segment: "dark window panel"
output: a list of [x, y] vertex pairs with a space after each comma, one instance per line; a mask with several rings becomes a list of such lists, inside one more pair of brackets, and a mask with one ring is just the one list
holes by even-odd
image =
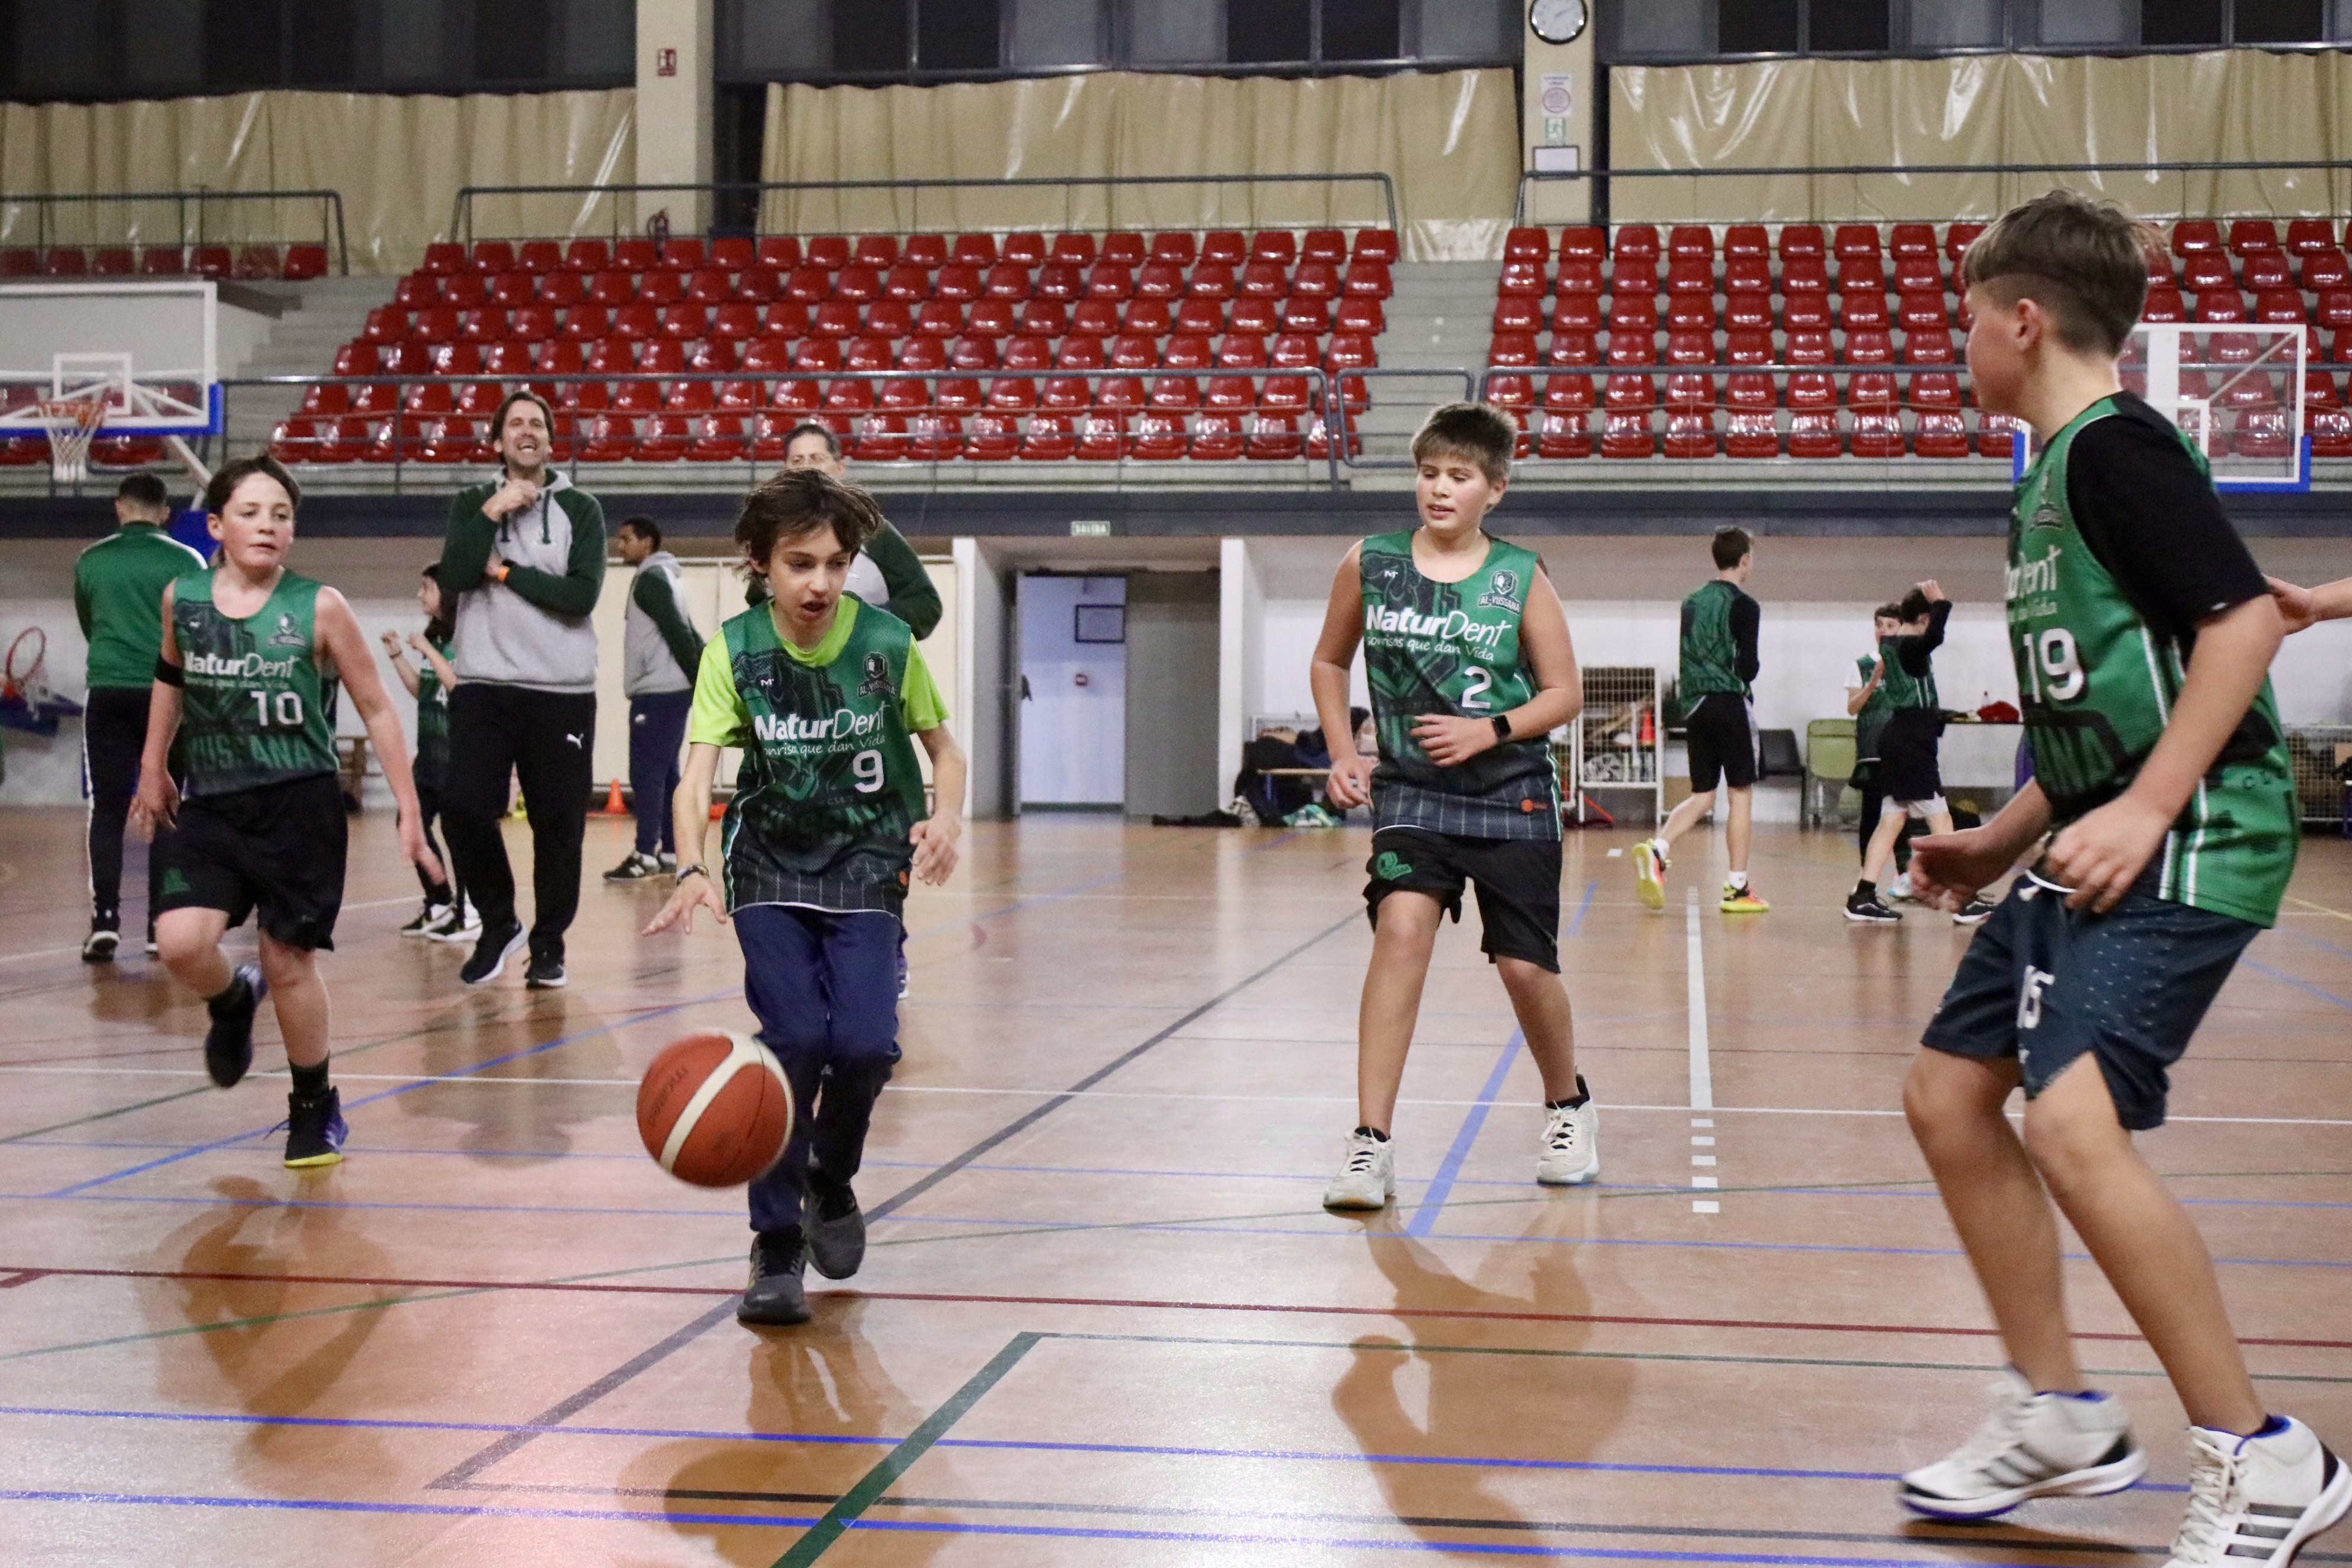
[[1809, 47], [1816, 52], [1885, 52], [1890, 47], [1890, 14], [1887, 0], [1811, 0]]
[[908, 68], [912, 45], [908, 7], [904, 0], [832, 0], [833, 67], [842, 72], [904, 72]]
[[2300, 43], [2323, 41], [2326, 37], [2324, 0], [2236, 0], [2233, 37], [2237, 43]]
[[2217, 45], [2222, 43], [2223, 0], [2144, 0], [2141, 8], [2141, 44], [2149, 47]]
[[355, 37], [358, 25], [356, 0], [296, 0], [289, 9], [290, 38], [290, 82], [298, 87], [338, 87], [352, 85], [357, 79]]
[[[1322, 58], [1327, 61], [1386, 60], [1401, 57], [1401, 0], [1322, 0]], [[1449, 0], [1451, 4], [1463, 5], [1466, 0]]]
[[997, 0], [920, 0], [918, 37], [919, 66], [926, 70], [992, 71], [1000, 66], [1000, 14]]
[[205, 16], [205, 80], [207, 88], [235, 89], [280, 86], [286, 82], [282, 0], [209, 0]]
[[1234, 64], [1304, 62], [1310, 58], [1312, 41], [1312, 0], [1226, 0], [1226, 59]]
[[1719, 0], [1717, 16], [1717, 49], [1724, 54], [1793, 52], [1799, 48], [1799, 0]]

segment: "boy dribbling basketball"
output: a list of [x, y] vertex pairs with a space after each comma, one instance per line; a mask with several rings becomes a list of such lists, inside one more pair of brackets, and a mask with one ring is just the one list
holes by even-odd
[[[1914, 1510], [1944, 1519], [1987, 1519], [2039, 1494], [2096, 1495], [2132, 1486], [2147, 1467], [2117, 1402], [2088, 1390], [2066, 1328], [2055, 1200], [2161, 1362], [2189, 1416], [2189, 1501], [2171, 1563], [2276, 1568], [2352, 1507], [2352, 1475], [2302, 1422], [2268, 1413], [2248, 1375], [2203, 1239], [2130, 1138], [2164, 1121], [2167, 1073], [2252, 938], [2274, 921], [2297, 851], [2297, 802], [2267, 671], [2283, 633], [2268, 585], [2218, 505], [2201, 457], [2160, 414], [2120, 389], [2116, 362], [2143, 302], [2146, 270], [2139, 229], [2114, 206], [2059, 191], [2010, 211], [1971, 246], [1961, 265], [1973, 321], [1967, 357], [1981, 406], [2024, 419], [2046, 444], [2017, 491], [2007, 556], [2007, 614], [2035, 778], [1984, 826], [1915, 844], [1914, 887], [1953, 909], [2056, 832], [1977, 935], [1923, 1040], [1904, 1095], [1910, 1122], [1992, 1310], [2011, 1362], [1984, 1427], [1948, 1458], [1904, 1476], [1899, 1499]], [[2021, 1084], [2027, 1094], [2021, 1141], [2003, 1111]]]
[[[221, 563], [175, 579], [163, 595], [163, 637], [135, 812], [148, 828], [165, 825], [157, 936], [161, 959], [175, 978], [206, 998], [211, 1017], [205, 1050], [209, 1077], [224, 1089], [239, 1082], [253, 1060], [252, 1024], [264, 995], [275, 1005], [291, 1074], [284, 1164], [295, 1169], [338, 1163], [347, 1130], [329, 1075], [330, 1003], [314, 954], [330, 948], [342, 895], [348, 833], [333, 736], [338, 681], [361, 712], [394, 799], [403, 855], [438, 881], [442, 869], [425, 842], [402, 732], [358, 622], [338, 591], [285, 569], [300, 489], [270, 457], [232, 460], [213, 478], [204, 498]], [[218, 945], [226, 931], [257, 911], [259, 964], [231, 966]], [[165, 764], [176, 734], [184, 744], [184, 799]]]
[[[808, 1321], [803, 1274], [809, 1262], [830, 1279], [854, 1275], [866, 1251], [866, 1223], [852, 1189], [874, 1105], [898, 1060], [898, 960], [908, 874], [941, 884], [956, 864], [965, 778], [965, 757], [945, 726], [945, 704], [907, 624], [843, 591], [853, 560], [883, 521], [870, 496], [816, 471], [775, 477], [744, 500], [734, 534], [749, 571], [765, 577], [771, 596], [727, 621], [706, 647], [697, 676], [686, 765], [674, 802], [677, 886], [645, 932], [691, 923], [697, 907], [733, 923], [746, 960], [746, 999], [793, 1089], [797, 1118], [782, 1158], [751, 1184], [751, 1274], [737, 1316], [746, 1323], [781, 1325]], [[725, 817], [718, 882], [703, 858], [714, 774], [722, 746], [742, 747], [743, 765]], [[937, 805], [928, 810], [914, 742], [931, 759]]]
[[[1447, 912], [1458, 921], [1465, 883], [1475, 888], [1486, 952], [1496, 967], [1542, 1079], [1548, 1118], [1538, 1158], [1538, 1180], [1549, 1185], [1584, 1183], [1598, 1174], [1597, 1118], [1574, 1062], [1570, 1005], [1558, 969], [1561, 856], [1559, 801], [1547, 735], [1581, 710], [1580, 684], [1565, 617], [1535, 552], [1488, 536], [1482, 521], [1505, 494], [1517, 427], [1491, 405], [1454, 404], [1435, 409], [1413, 440], [1420, 528], [1363, 539], [1339, 566], [1310, 673], [1318, 710], [1331, 745], [1330, 799], [1341, 810], [1370, 803], [1375, 825], [1366, 899], [1376, 938], [1360, 1003], [1359, 1121], [1324, 1201], [1332, 1209], [1382, 1209], [1395, 1191], [1391, 1122], [1435, 936]], [[1349, 715], [1349, 671], [1360, 641], [1365, 646], [1379, 757], [1358, 752]]]

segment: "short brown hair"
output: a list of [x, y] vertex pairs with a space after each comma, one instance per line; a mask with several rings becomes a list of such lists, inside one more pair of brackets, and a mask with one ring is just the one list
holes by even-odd
[[1411, 449], [1416, 464], [1442, 456], [1463, 457], [1475, 463], [1490, 482], [1500, 484], [1508, 479], [1518, 432], [1517, 425], [1507, 412], [1488, 402], [1461, 402], [1442, 405], [1433, 410], [1413, 437]]
[[1903, 612], [1904, 607], [1902, 604], [1895, 602], [1888, 602], [1881, 605], [1874, 613], [1874, 619], [1888, 619], [1901, 622], [1906, 618]]
[[2031, 297], [2050, 315], [2056, 337], [2063, 346], [2078, 353], [2119, 354], [2145, 304], [2151, 232], [2112, 201], [2096, 201], [2078, 192], [2060, 188], [2007, 211], [1971, 243], [1960, 260], [1960, 288], [1981, 287], [2006, 308]]
[[783, 447], [788, 450], [793, 442], [804, 436], [817, 436], [823, 440], [829, 457], [837, 459], [842, 456], [842, 450], [838, 435], [825, 424], [813, 420], [805, 420], [792, 427], [787, 433]]
[[524, 401], [531, 402], [540, 408], [550, 434], [553, 433], [555, 423], [554, 415], [546, 398], [528, 387], [518, 387], [506, 395], [499, 405], [488, 429], [488, 439], [493, 446], [502, 438], [505, 421], [514, 404]]
[[299, 508], [301, 488], [288, 470], [274, 458], [266, 452], [230, 460], [213, 475], [204, 493], [205, 510], [214, 516], [222, 516], [238, 487], [246, 479], [257, 474], [271, 478], [284, 489], [291, 505]]
[[875, 499], [863, 488], [837, 480], [817, 469], [806, 469], [780, 473], [761, 484], [744, 499], [733, 533], [751, 570], [764, 572], [778, 544], [830, 529], [840, 548], [856, 554], [882, 529], [885, 521]]
[[1737, 526], [1727, 526], [1717, 530], [1711, 543], [1711, 558], [1719, 571], [1735, 569], [1741, 560], [1753, 552], [1752, 538], [1747, 531]]

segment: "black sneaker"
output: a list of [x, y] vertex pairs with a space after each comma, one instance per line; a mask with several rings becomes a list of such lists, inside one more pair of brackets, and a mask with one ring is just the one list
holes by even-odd
[[398, 934], [404, 937], [424, 939], [436, 935], [449, 913], [448, 906], [427, 901], [417, 915], [399, 929]]
[[662, 868], [656, 857], [640, 852], [632, 852], [619, 864], [604, 874], [603, 879], [608, 882], [625, 882], [655, 879], [662, 874]]
[[113, 961], [120, 941], [119, 931], [112, 928], [93, 926], [81, 947], [80, 955], [81, 961], [88, 963], [110, 963]]
[[530, 990], [563, 988], [567, 983], [564, 963], [561, 957], [534, 955], [530, 961], [526, 973], [526, 985]]
[[1902, 918], [1899, 912], [1882, 902], [1874, 893], [1866, 893], [1858, 889], [1849, 896], [1844, 907], [1844, 917], [1852, 922], [1882, 924], [1899, 923]]
[[510, 920], [503, 928], [486, 927], [476, 942], [473, 953], [460, 970], [461, 983], [469, 987], [481, 985], [498, 978], [509, 958], [524, 945], [528, 936], [520, 923]]
[[150, 959], [159, 957], [159, 948], [155, 925], [151, 921], [146, 930], [144, 942], [144, 955]]
[[758, 1233], [751, 1251], [749, 1281], [736, 1313], [740, 1323], [766, 1325], [793, 1325], [807, 1321], [811, 1316], [802, 1279], [807, 1255], [803, 1237], [797, 1229]]
[[252, 1027], [259, 1005], [268, 991], [265, 976], [257, 965], [248, 964], [236, 967], [229, 990], [207, 1002], [211, 1020], [205, 1045], [205, 1068], [214, 1084], [224, 1089], [233, 1087], [247, 1074], [253, 1058]]
[[845, 1279], [856, 1274], [862, 1264], [866, 1244], [866, 1223], [853, 1191], [845, 1186], [820, 1198], [812, 1194], [806, 1240], [811, 1262], [821, 1275], [831, 1279]]
[[338, 1090], [331, 1087], [323, 1095], [310, 1098], [289, 1092], [287, 1141], [283, 1163], [289, 1170], [320, 1167], [340, 1163], [348, 1127], [341, 1112]]
[[1953, 923], [1963, 926], [1978, 926], [1988, 921], [1995, 911], [1995, 905], [1979, 897], [1973, 897], [1953, 915]]

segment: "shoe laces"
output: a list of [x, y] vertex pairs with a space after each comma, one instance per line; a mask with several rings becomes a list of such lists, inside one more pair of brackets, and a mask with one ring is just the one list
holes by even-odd
[[754, 1279], [794, 1271], [804, 1250], [805, 1237], [795, 1236], [776, 1237], [762, 1233], [755, 1237], [752, 1258]]
[[1349, 1174], [1369, 1173], [1376, 1170], [1381, 1145], [1375, 1140], [1360, 1137], [1354, 1140], [1344, 1168]]
[[1577, 1108], [1562, 1106], [1549, 1110], [1543, 1142], [1548, 1150], [1559, 1152], [1572, 1152], [1579, 1146]]
[[2242, 1480], [2242, 1459], [2234, 1444], [2225, 1446], [2202, 1430], [2192, 1428], [2190, 1435], [2189, 1502], [2187, 1514], [2171, 1547], [2171, 1558], [2181, 1563], [2211, 1563], [2221, 1561], [2234, 1532], [2235, 1518], [2244, 1511], [2245, 1502]]

